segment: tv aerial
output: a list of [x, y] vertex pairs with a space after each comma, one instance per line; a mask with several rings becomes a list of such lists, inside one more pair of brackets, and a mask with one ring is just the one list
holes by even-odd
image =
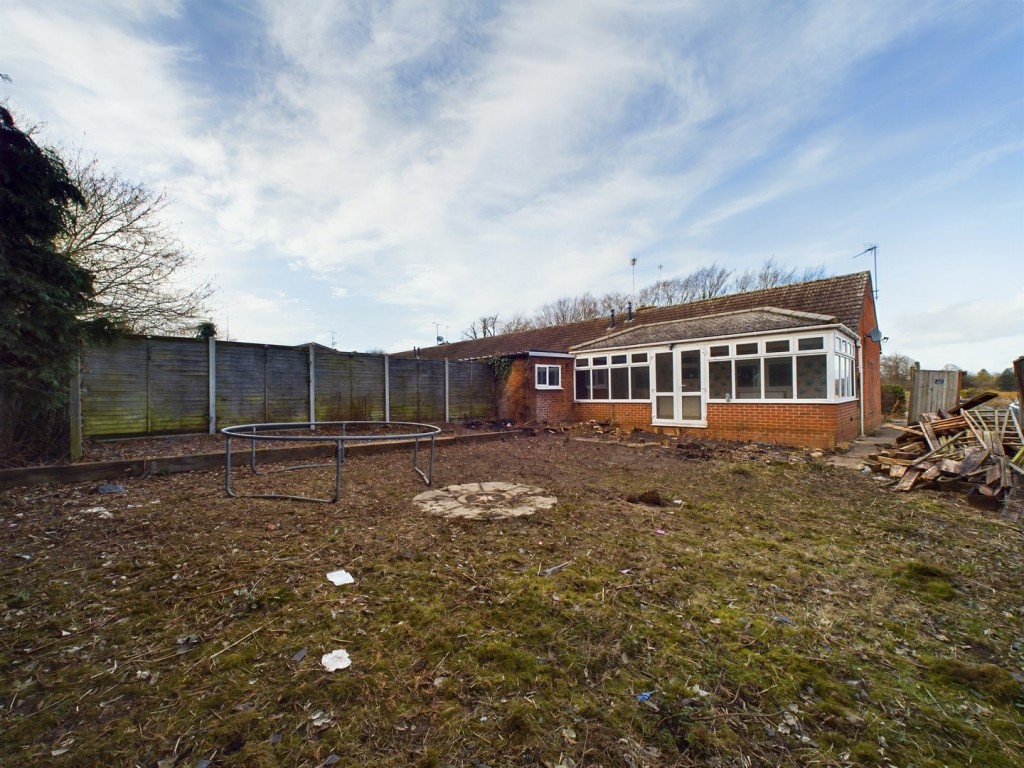
[[872, 277], [873, 287], [873, 299], [877, 301], [878, 297], [877, 259], [878, 244], [869, 244], [860, 252], [854, 258], [870, 253], [873, 255], [873, 273]]

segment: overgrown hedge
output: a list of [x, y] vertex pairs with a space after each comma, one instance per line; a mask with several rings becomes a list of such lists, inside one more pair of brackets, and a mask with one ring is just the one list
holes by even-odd
[[897, 384], [883, 384], [881, 388], [882, 400], [882, 409], [883, 413], [893, 417], [902, 417], [906, 415], [907, 405], [908, 407], [906, 389], [901, 385]]

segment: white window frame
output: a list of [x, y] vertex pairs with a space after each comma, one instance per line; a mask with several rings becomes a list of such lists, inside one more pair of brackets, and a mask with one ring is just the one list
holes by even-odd
[[[561, 365], [537, 364], [535, 367], [535, 388], [539, 390], [561, 390]], [[550, 384], [552, 370], [557, 372], [558, 383], [554, 385]], [[541, 384], [541, 371], [545, 371], [545, 383]]]
[[[856, 400], [859, 395], [857, 389], [857, 347], [855, 339], [843, 330], [833, 327], [801, 330], [783, 333], [728, 337], [698, 342], [691, 346], [702, 348], [702, 377], [705, 402], [715, 403], [738, 402], [752, 404], [781, 404], [800, 405], [820, 403], [842, 403]], [[709, 365], [717, 361], [728, 362], [732, 367], [737, 362], [759, 361], [762, 377], [766, 376], [765, 364], [769, 359], [785, 357], [791, 359], [793, 396], [786, 398], [710, 398]], [[825, 398], [801, 398], [797, 396], [798, 377], [797, 362], [799, 357], [823, 355], [826, 359]], [[605, 358], [605, 364], [597, 367], [609, 370], [613, 367], [610, 362], [613, 355], [647, 352], [650, 369], [650, 387], [652, 402], [654, 395], [654, 356], [656, 352], [670, 350], [673, 346], [658, 345], [632, 347], [578, 353], [574, 369], [586, 371], [594, 369], [594, 357]], [[639, 400], [613, 400], [609, 398], [577, 398], [575, 373], [573, 383], [574, 401], [580, 403], [642, 402]], [[749, 344], [758, 343], [758, 354], [736, 354], [736, 344]], [[800, 350], [800, 339], [822, 338], [821, 347]], [[766, 342], [788, 341], [788, 349], [768, 353]], [[711, 356], [711, 348], [727, 347], [729, 353], [725, 355]], [[733, 367], [733, 387], [735, 387], [735, 368]], [[840, 358], [846, 360], [844, 372]], [[762, 381], [762, 396], [765, 385]]]

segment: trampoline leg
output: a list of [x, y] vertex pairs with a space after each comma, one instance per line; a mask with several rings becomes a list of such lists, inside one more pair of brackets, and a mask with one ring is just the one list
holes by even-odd
[[234, 498], [235, 494], [232, 488], [231, 477], [232, 453], [231, 449], [232, 439], [229, 435], [227, 438], [225, 456], [225, 489], [228, 497]]
[[342, 483], [342, 468], [344, 461], [344, 440], [338, 440], [336, 443], [336, 478], [334, 498], [332, 499], [332, 503], [337, 503], [340, 499]]

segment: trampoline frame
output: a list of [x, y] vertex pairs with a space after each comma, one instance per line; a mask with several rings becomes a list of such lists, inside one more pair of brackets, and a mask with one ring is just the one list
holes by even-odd
[[[320, 503], [337, 503], [340, 499], [345, 448], [345, 443], [374, 442], [413, 442], [413, 468], [429, 487], [432, 483], [435, 451], [435, 436], [441, 432], [440, 427], [421, 423], [380, 421], [322, 421], [310, 422], [259, 423], [229, 426], [219, 430], [226, 438], [225, 461], [225, 490], [228, 497], [239, 498], [287, 499]], [[303, 469], [335, 466], [335, 488], [333, 498], [319, 498], [287, 494], [240, 494], [235, 491], [232, 482], [232, 442], [235, 438], [250, 441], [250, 471], [256, 476]], [[261, 441], [335, 443], [334, 461], [320, 464], [306, 464], [263, 470], [258, 469], [256, 444]], [[366, 427], [413, 428], [410, 432], [381, 434], [349, 434], [348, 430], [353, 426]], [[419, 467], [419, 443], [429, 438], [429, 462], [426, 473]], [[315, 432], [318, 428], [341, 428], [341, 434], [279, 434], [288, 431], [302, 431]]]

